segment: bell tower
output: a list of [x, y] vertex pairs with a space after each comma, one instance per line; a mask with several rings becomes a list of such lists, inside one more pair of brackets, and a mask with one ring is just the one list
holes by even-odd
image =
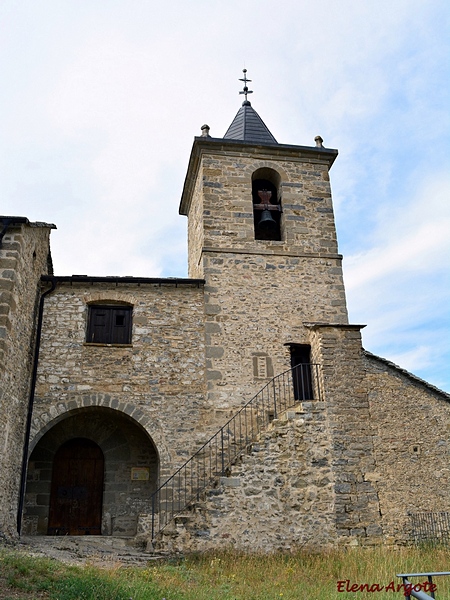
[[307, 323], [332, 323], [345, 325], [348, 321], [340, 255], [338, 250], [328, 172], [337, 156], [338, 151], [323, 147], [321, 138], [317, 136], [315, 147], [279, 144], [247, 99], [249, 81], [244, 70], [244, 101], [223, 138], [210, 137], [209, 126], [202, 126], [202, 134], [194, 140], [180, 206], [180, 213], [188, 217], [189, 277], [206, 279], [205, 294], [207, 381], [210, 402], [217, 408], [227, 408], [240, 403], [243, 397], [235, 398], [235, 389], [246, 390], [246, 400], [271, 377], [289, 368], [300, 346], [304, 356], [311, 344], [311, 331]]

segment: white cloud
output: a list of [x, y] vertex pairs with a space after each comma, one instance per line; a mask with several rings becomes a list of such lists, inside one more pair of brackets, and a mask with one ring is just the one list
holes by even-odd
[[438, 174], [422, 182], [422, 187], [409, 202], [395, 208], [379, 210], [377, 227], [371, 233], [372, 246], [363, 252], [348, 257], [344, 262], [344, 269], [350, 316], [352, 321], [369, 323], [363, 334], [365, 347], [426, 378], [432, 378], [435, 385], [448, 387], [445, 371], [450, 352], [448, 329], [450, 304], [450, 280], [448, 270], [448, 258], [450, 254], [450, 211], [448, 201], [450, 194], [450, 181], [447, 175]]
[[416, 275], [425, 270], [428, 274], [443, 271], [447, 268], [447, 262], [450, 251], [450, 206], [448, 200], [450, 196], [450, 178], [446, 175], [442, 176], [436, 175], [431, 179], [422, 183], [422, 188], [410, 202], [399, 207], [391, 206], [383, 206], [378, 215], [378, 224], [370, 234], [374, 244], [369, 250], [347, 258], [345, 263], [347, 289], [367, 288], [370, 284], [379, 285], [380, 279], [388, 279], [394, 275], [398, 278], [403, 278], [406, 273], [411, 272]]

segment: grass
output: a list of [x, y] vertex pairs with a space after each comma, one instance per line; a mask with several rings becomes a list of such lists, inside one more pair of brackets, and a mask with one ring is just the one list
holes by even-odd
[[[324, 599], [336, 600], [374, 598], [378, 600], [403, 598], [403, 592], [338, 592], [337, 581], [350, 580], [350, 584], [378, 584], [385, 587], [393, 580], [396, 587], [399, 582], [395, 575], [401, 572], [436, 571], [450, 570], [450, 550], [445, 548], [360, 549], [340, 550], [320, 554], [270, 555], [243, 555], [231, 552], [188, 557], [184, 559], [153, 563], [147, 568], [124, 568], [119, 565], [106, 569], [89, 566], [83, 567], [69, 566], [54, 560], [34, 558], [6, 549], [0, 550], [0, 599], [7, 600], [210, 600], [295, 600], [300, 598], [309, 600]], [[436, 578], [438, 600], [450, 599], [450, 577]]]

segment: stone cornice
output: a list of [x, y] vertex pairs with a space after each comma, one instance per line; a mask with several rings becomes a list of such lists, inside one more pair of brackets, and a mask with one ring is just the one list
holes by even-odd
[[313, 330], [329, 328], [334, 329], [332, 328], [337, 328], [349, 330], [353, 330], [358, 331], [366, 327], [366, 324], [347, 324], [337, 323], [315, 322], [304, 322], [303, 325], [308, 328]]
[[0, 222], [7, 223], [12, 227], [20, 225], [25, 224], [33, 228], [43, 228], [56, 229], [56, 225], [51, 223], [41, 222], [38, 221], [34, 222], [30, 221], [28, 218], [24, 217], [12, 216], [8, 216], [0, 215]]
[[325, 259], [342, 260], [343, 256], [340, 254], [305, 252], [288, 250], [282, 248], [265, 248], [260, 250], [241, 248], [232, 248], [210, 247], [202, 247], [202, 253], [240, 254], [241, 255], [246, 254], [253, 255], [276, 256], [304, 258], [316, 258]]

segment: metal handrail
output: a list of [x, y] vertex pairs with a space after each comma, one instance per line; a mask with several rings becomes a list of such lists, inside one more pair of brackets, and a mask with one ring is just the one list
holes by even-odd
[[254, 396], [157, 489], [152, 496], [152, 517], [151, 521], [152, 539], [172, 521], [174, 517], [190, 506], [194, 502], [199, 500], [200, 496], [208, 487], [212, 487], [219, 477], [227, 475], [231, 466], [256, 438], [259, 433], [274, 419], [284, 411], [302, 402], [321, 399], [321, 386], [319, 364], [300, 364], [275, 377], [270, 381]]
[[[437, 586], [433, 584], [432, 577], [439, 576], [446, 576], [450, 575], [450, 572], [425, 572], [421, 573], [417, 573], [397, 574], [397, 577], [402, 578], [405, 598], [408, 600], [412, 597], [416, 598], [419, 600], [434, 600], [435, 596], [434, 592]], [[427, 577], [428, 581], [423, 584], [415, 584], [410, 582], [408, 578], [412, 577]], [[423, 586], [427, 591], [431, 591], [429, 596], [425, 591], [421, 591]], [[415, 589], [419, 586], [419, 590]]]

